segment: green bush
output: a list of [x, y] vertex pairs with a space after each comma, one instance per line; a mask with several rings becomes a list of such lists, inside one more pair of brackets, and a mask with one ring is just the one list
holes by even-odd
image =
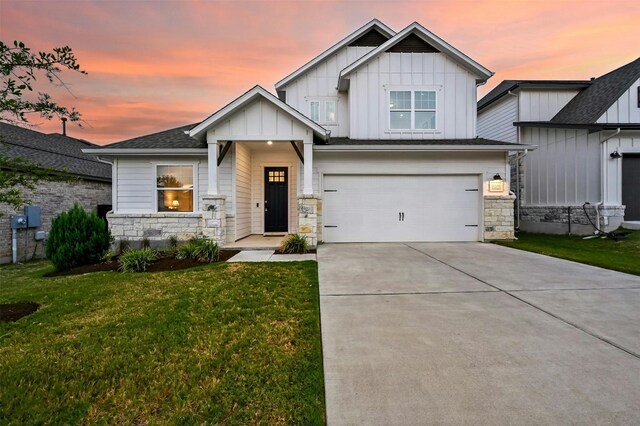
[[98, 217], [95, 213], [87, 213], [80, 205], [76, 205], [68, 211], [61, 213], [53, 219], [45, 251], [46, 256], [53, 264], [57, 271], [68, 270], [81, 265], [97, 263], [110, 248], [111, 238], [106, 222]]
[[151, 246], [151, 242], [148, 237], [144, 237], [141, 242], [141, 248], [150, 248]]
[[283, 241], [280, 248], [283, 253], [287, 253], [292, 254], [297, 253], [302, 254], [307, 253], [309, 249], [308, 242], [305, 236], [298, 234], [291, 234]]
[[151, 248], [144, 248], [136, 250], [126, 250], [119, 258], [120, 265], [119, 270], [126, 272], [141, 272], [145, 271], [148, 265], [156, 259], [156, 254]]
[[177, 248], [176, 255], [177, 259], [197, 259], [201, 261], [212, 262], [219, 260], [220, 250], [219, 246], [216, 241], [204, 238], [193, 238], [187, 243]]

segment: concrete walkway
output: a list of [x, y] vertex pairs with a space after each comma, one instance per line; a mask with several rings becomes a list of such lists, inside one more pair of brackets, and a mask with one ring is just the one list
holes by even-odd
[[316, 255], [311, 253], [303, 254], [275, 254], [275, 250], [243, 250], [226, 261], [229, 262], [284, 262], [295, 261], [316, 260]]
[[472, 243], [413, 244], [337, 244], [320, 246], [318, 253], [323, 347], [328, 424], [335, 425], [388, 424], [599, 424], [640, 424], [640, 277], [633, 276], [490, 244]]

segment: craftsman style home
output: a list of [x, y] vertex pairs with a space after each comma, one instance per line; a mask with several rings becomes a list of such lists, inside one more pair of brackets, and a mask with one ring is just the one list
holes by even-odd
[[517, 194], [516, 215], [516, 226], [528, 231], [551, 233], [577, 233], [584, 234], [594, 232], [594, 225], [607, 232], [622, 226], [640, 229], [640, 57], [634, 61], [597, 78], [577, 81], [555, 80], [509, 80], [501, 83], [478, 103], [478, 134], [483, 137], [537, 146], [538, 150], [514, 158], [514, 184], [511, 189]]
[[200, 122], [86, 151], [113, 163], [113, 211], [107, 216], [115, 238], [163, 240], [173, 235], [182, 238], [201, 234], [227, 245], [251, 235], [297, 233], [306, 236], [313, 247], [319, 242], [447, 241], [476, 241], [513, 238], [513, 196], [509, 190], [509, 152], [534, 148], [526, 145], [476, 137], [477, 86], [485, 83], [493, 73], [417, 23], [413, 23], [398, 33], [374, 19], [275, 84], [276, 96], [258, 85]]

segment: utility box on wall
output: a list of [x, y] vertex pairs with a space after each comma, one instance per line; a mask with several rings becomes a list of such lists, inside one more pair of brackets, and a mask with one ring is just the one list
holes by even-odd
[[38, 206], [24, 206], [24, 216], [26, 216], [27, 223], [27, 227], [32, 228], [36, 228], [41, 226], [41, 208]]
[[26, 216], [24, 215], [11, 215], [10, 217], [10, 221], [11, 229], [23, 229], [27, 228], [27, 223]]

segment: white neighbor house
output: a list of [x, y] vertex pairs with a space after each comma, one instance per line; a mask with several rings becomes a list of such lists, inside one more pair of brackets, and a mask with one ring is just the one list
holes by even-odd
[[536, 146], [538, 150], [528, 153], [521, 161], [514, 161], [514, 168], [520, 169], [512, 187], [518, 196], [516, 211], [516, 224], [520, 229], [537, 232], [586, 234], [595, 231], [583, 212], [582, 205], [588, 201], [588, 216], [606, 232], [621, 226], [640, 229], [640, 57], [634, 61], [595, 79], [579, 81], [554, 81], [510, 80], [502, 82], [478, 103], [478, 134], [483, 137]]
[[257, 85], [202, 122], [105, 146], [100, 149], [86, 151], [113, 163], [113, 211], [108, 217], [115, 238], [163, 240], [174, 234], [183, 239], [199, 233], [226, 244], [254, 234], [298, 233], [307, 237], [313, 247], [319, 242], [445, 241], [476, 241], [513, 238], [513, 196], [509, 191], [508, 153], [533, 147], [476, 137], [477, 86], [485, 83], [493, 73], [415, 22], [398, 33], [374, 19], [278, 82], [275, 86], [277, 97]]

